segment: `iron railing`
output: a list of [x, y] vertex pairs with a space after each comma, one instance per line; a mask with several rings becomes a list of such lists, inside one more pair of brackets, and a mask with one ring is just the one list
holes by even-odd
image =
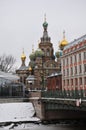
[[42, 97], [46, 97], [47, 98], [51, 97], [54, 98], [71, 98], [76, 99], [81, 98], [82, 99], [86, 99], [86, 90], [70, 90], [72, 91], [66, 90], [54, 90], [56, 91], [52, 90], [47, 90], [49, 91], [42, 91]]

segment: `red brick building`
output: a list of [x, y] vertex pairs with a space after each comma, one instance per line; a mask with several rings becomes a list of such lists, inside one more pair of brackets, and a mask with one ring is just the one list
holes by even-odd
[[62, 74], [60, 73], [53, 73], [53, 74], [47, 77], [47, 90], [62, 90]]

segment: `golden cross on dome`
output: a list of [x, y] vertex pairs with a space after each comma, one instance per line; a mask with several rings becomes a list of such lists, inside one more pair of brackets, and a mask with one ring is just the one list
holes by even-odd
[[23, 50], [22, 52], [24, 55], [24, 48], [21, 50]]
[[65, 39], [65, 29], [63, 32], [63, 39]]

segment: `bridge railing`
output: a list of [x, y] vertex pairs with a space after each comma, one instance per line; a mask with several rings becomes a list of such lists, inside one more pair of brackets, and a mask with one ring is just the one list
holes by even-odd
[[54, 90], [56, 91], [52, 90], [47, 90], [49, 91], [42, 91], [42, 97], [50, 98], [48, 97], [53, 98], [69, 98], [78, 99], [76, 98], [86, 99], [86, 90], [70, 90], [72, 91], [68, 90]]

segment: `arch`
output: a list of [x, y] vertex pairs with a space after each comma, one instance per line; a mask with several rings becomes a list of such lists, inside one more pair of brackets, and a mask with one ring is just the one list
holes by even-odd
[[46, 55], [49, 56], [50, 56], [50, 49], [48, 47], [46, 50]]

